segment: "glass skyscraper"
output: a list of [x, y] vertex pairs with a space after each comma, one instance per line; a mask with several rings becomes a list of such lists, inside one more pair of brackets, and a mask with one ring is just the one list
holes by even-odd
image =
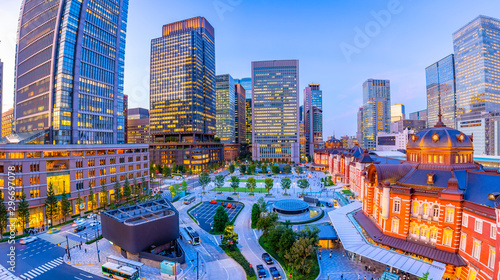
[[235, 117], [234, 115], [235, 123], [235, 132], [236, 142], [239, 144], [246, 144], [246, 102], [245, 95], [246, 91], [242, 85], [237, 83], [235, 86]]
[[299, 131], [298, 116], [299, 94], [298, 88], [299, 84], [299, 64], [298, 60], [276, 60], [272, 61], [264, 61], [252, 62], [252, 100], [253, 104], [252, 113], [252, 122], [253, 126], [252, 141], [252, 156], [254, 160], [287, 161], [299, 162], [300, 153], [299, 146]]
[[390, 88], [390, 80], [385, 80], [369, 79], [363, 83], [363, 125], [362, 123], [363, 131], [362, 135], [364, 148], [372, 150], [376, 149], [376, 137], [378, 132], [390, 132], [391, 107]]
[[15, 111], [15, 131], [20, 134], [41, 132], [43, 139], [38, 142], [58, 144], [97, 144], [124, 143], [123, 84], [125, 45], [128, 13], [128, 0], [86, 0], [82, 1], [72, 0], [24, 0], [21, 7], [16, 54], [16, 79], [14, 107]]
[[[214, 29], [203, 16], [163, 25], [162, 36], [151, 41], [150, 90], [150, 130], [151, 138], [150, 151], [155, 164], [180, 165], [192, 168], [195, 172], [203, 170], [213, 163], [220, 163], [223, 159], [222, 144], [213, 142], [216, 131], [216, 93]], [[234, 113], [234, 96], [233, 103], [231, 107]]]
[[479, 16], [453, 34], [455, 58], [457, 109], [457, 116], [465, 113], [474, 112], [500, 112], [500, 20], [489, 17], [483, 16]]
[[228, 74], [216, 76], [216, 137], [219, 138], [222, 143], [236, 143], [235, 108], [236, 97], [235, 92], [235, 80]]
[[245, 96], [246, 99], [252, 98], [252, 79], [248, 77], [247, 78], [237, 79], [236, 78], [235, 83], [240, 84], [245, 90], [246, 95]]
[[322, 113], [322, 92], [319, 84], [309, 84], [309, 86], [304, 89], [304, 112], [305, 132], [306, 142], [305, 151], [307, 155], [313, 155], [314, 151], [314, 143], [321, 142], [323, 139], [322, 134], [323, 130]]
[[427, 122], [429, 126], [433, 126], [438, 122], [439, 100], [439, 95], [440, 97], [442, 117], [442, 122], [448, 127], [455, 128], [456, 108], [455, 76], [455, 70], [454, 55], [452, 54], [426, 68], [427, 107]]

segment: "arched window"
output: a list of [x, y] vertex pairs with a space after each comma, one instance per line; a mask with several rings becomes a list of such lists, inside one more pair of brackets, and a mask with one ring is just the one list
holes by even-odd
[[430, 239], [434, 241], [434, 243], [437, 239], [438, 234], [438, 230], [434, 228], [434, 230], [433, 228], [430, 232]]
[[419, 204], [418, 202], [414, 202], [413, 205], [413, 213], [415, 214], [419, 214]]
[[439, 205], [434, 205], [433, 208], [433, 216], [435, 217], [439, 217]]
[[428, 204], [426, 203], [424, 204], [423, 205], [423, 215], [424, 215], [428, 216], [430, 213], [430, 209]]

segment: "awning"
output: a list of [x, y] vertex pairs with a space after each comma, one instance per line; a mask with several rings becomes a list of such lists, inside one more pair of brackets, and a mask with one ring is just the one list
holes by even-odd
[[348, 214], [361, 208], [361, 202], [355, 202], [329, 212], [330, 219], [343, 245], [345, 250], [365, 257], [412, 274], [421, 278], [425, 272], [429, 272], [428, 279], [432, 279], [437, 280], [442, 278], [445, 271], [445, 264], [435, 261], [431, 263], [426, 262], [368, 243], [358, 230], [359, 225], [355, 222], [354, 218], [348, 216]]

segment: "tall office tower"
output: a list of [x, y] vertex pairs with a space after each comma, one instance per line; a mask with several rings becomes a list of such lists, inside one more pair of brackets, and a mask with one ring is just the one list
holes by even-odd
[[214, 29], [204, 17], [197, 17], [165, 25], [161, 37], [152, 40], [151, 47], [150, 92], [150, 152], [153, 163], [172, 166], [174, 164], [184, 166], [198, 172], [223, 161], [222, 144], [215, 142], [216, 124], [215, 60]]
[[128, 110], [127, 119], [128, 119], [127, 124], [127, 143], [130, 144], [149, 143], [149, 110], [144, 108], [132, 108]]
[[142, 119], [149, 118], [149, 110], [144, 108], [139, 108], [132, 108], [128, 110], [128, 117], [127, 115], [128, 120], [138, 119]]
[[[0, 114], [4, 113], [3, 112], [3, 104], [2, 100], [3, 96], [3, 63], [0, 59]], [[0, 124], [0, 131], [2, 131], [2, 124]]]
[[423, 120], [427, 121], [428, 114], [426, 113], [428, 112], [427, 109], [425, 109], [423, 110], [417, 111], [409, 114], [409, 119], [414, 120]]
[[242, 144], [246, 144], [246, 110], [245, 105], [246, 107], [245, 91], [244, 87], [240, 84], [235, 84], [235, 118], [234, 116], [235, 122], [235, 135], [236, 143], [241, 145]]
[[235, 102], [236, 98], [235, 93], [235, 83], [233, 78], [228, 74], [216, 76], [216, 137], [219, 138], [222, 143], [228, 143], [232, 144], [236, 143], [235, 130]]
[[240, 84], [245, 90], [245, 98], [247, 99], [251, 99], [252, 97], [252, 79], [248, 77], [247, 78], [235, 79], [235, 83]]
[[33, 142], [60, 144], [112, 144], [125, 142], [123, 107], [123, 84], [125, 45], [128, 10], [128, 0], [87, 0], [83, 1], [65, 0], [54, 1], [38, 0], [24, 0], [22, 4], [19, 23], [16, 53], [14, 114], [15, 112], [15, 132], [24, 135], [29, 135], [33, 138], [39, 137]]
[[125, 143], [129, 143], [127, 142], [128, 136], [128, 95], [123, 94], [123, 112], [125, 127], [124, 131], [125, 135]]
[[252, 123], [253, 127], [252, 140], [252, 156], [254, 160], [269, 160], [275, 162], [280, 161], [295, 162], [299, 162], [299, 129], [298, 116], [299, 94], [299, 64], [298, 60], [276, 60], [272, 61], [264, 61], [252, 62]]
[[363, 107], [360, 107], [357, 113], [357, 127], [356, 138], [357, 138], [360, 145], [360, 146], [364, 147], [363, 142]]
[[453, 34], [455, 58], [456, 88], [456, 98], [457, 116], [465, 113], [474, 112], [500, 112], [500, 20], [494, 18], [483, 16], [479, 16]]
[[427, 107], [427, 122], [431, 127], [438, 122], [439, 101], [441, 105], [442, 121], [447, 127], [455, 128], [456, 108], [455, 76], [455, 70], [454, 55], [452, 54], [426, 68]]
[[252, 121], [252, 99], [250, 98], [246, 98], [245, 104], [246, 112], [246, 140], [247, 144], [251, 145], [252, 143], [252, 134], [253, 130]]
[[309, 84], [304, 90], [304, 120], [305, 124], [306, 146], [306, 155], [313, 155], [314, 151], [315, 143], [322, 142], [322, 132], [323, 128], [322, 115], [322, 92], [319, 84]]
[[304, 105], [300, 105], [299, 108], [299, 122], [305, 121], [304, 120]]
[[405, 115], [405, 106], [402, 104], [393, 104], [395, 105], [391, 105], [391, 123], [398, 121], [403, 120], [406, 118]]
[[2, 125], [1, 136], [2, 138], [7, 136], [8, 135], [12, 134], [13, 128], [13, 108], [11, 108], [4, 112], [2, 114], [2, 121], [1, 119]]
[[306, 144], [305, 125], [304, 121], [300, 121], [299, 124], [299, 141], [300, 157], [300, 161], [302, 162], [306, 161], [307, 157], [306, 156], [306, 147], [305, 149]]
[[391, 102], [390, 93], [390, 80], [385, 80], [369, 79], [363, 83], [363, 144], [365, 149], [374, 150], [376, 147], [376, 137], [378, 132], [390, 132], [390, 121], [391, 115], [390, 106]]

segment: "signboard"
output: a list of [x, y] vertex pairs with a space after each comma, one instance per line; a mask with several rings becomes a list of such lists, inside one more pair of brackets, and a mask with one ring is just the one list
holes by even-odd
[[177, 275], [177, 266], [175, 262], [165, 260], [161, 262], [160, 267], [160, 272], [163, 274], [173, 275]]
[[81, 203], [80, 205], [79, 203], [79, 208], [80, 210], [85, 209], [85, 203]]

